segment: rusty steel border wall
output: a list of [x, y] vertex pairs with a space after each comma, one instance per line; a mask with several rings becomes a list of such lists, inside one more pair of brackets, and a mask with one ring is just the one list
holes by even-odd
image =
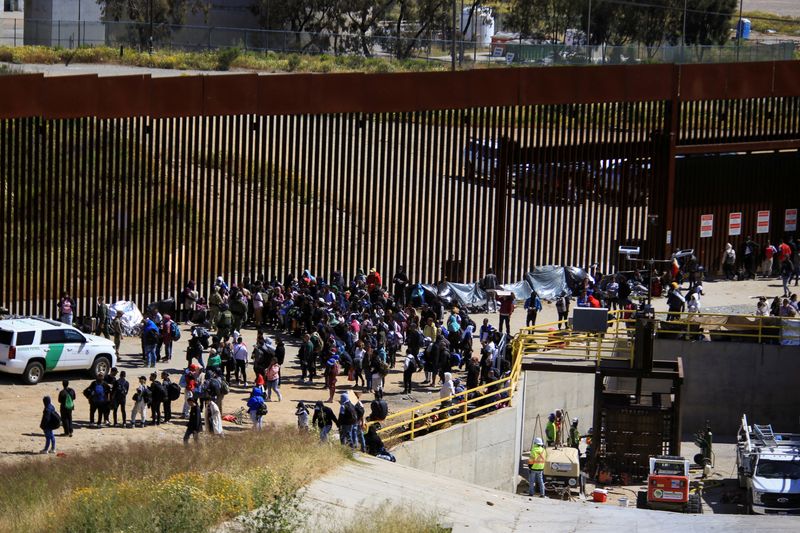
[[[503, 282], [514, 281], [536, 265], [556, 264], [628, 268], [615, 250], [622, 244], [640, 244], [648, 256], [659, 257], [677, 247], [696, 247], [710, 264], [726, 239], [721, 219], [733, 208], [745, 212], [745, 224], [756, 210], [771, 209], [777, 222], [785, 207], [797, 207], [800, 134], [800, 62], [718, 65], [667, 65], [475, 70], [457, 73], [185, 76], [173, 78], [21, 75], [0, 77], [0, 221], [2, 225], [0, 303], [16, 313], [54, 315], [56, 297], [65, 289], [78, 299], [78, 314], [91, 314], [93, 298], [134, 299], [141, 305], [176, 294], [189, 278], [196, 280], [203, 295], [218, 274], [233, 282], [263, 274], [269, 279], [307, 268], [326, 278], [335, 269], [350, 278], [358, 268], [377, 267], [388, 283], [399, 265], [405, 265], [414, 281], [474, 281], [493, 266]], [[699, 240], [699, 213], [707, 208], [718, 214], [713, 238]], [[648, 225], [648, 215], [659, 215], [656, 226]], [[781, 234], [775, 222], [772, 237]]]

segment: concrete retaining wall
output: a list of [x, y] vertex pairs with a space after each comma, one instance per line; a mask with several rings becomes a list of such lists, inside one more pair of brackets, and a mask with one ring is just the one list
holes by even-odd
[[594, 390], [594, 374], [542, 372], [531, 372], [525, 372], [524, 402], [525, 406], [525, 422], [523, 434], [524, 447], [529, 448], [534, 436], [536, 416], [540, 416], [542, 432], [546, 424], [548, 414], [558, 409], [566, 409], [571, 418], [579, 417], [579, 430], [585, 434], [592, 425]]
[[800, 349], [796, 346], [785, 346], [730, 342], [685, 341], [656, 339], [654, 358], [673, 360], [680, 355], [683, 359], [685, 380], [682, 392], [682, 429], [685, 434], [692, 433], [702, 428], [708, 418], [712, 431], [719, 436], [735, 436], [743, 412], [751, 423], [772, 424], [777, 431], [800, 431]]
[[392, 450], [398, 463], [429, 472], [499, 490], [512, 491], [516, 488], [516, 469], [519, 450], [522, 409], [520, 405], [521, 393], [518, 389], [511, 406], [476, 419], [405, 442]]
[[537, 415], [542, 415], [542, 430], [546, 421], [547, 414], [559, 408], [566, 408], [571, 417], [579, 417], [581, 421], [580, 429], [584, 433], [592, 423], [594, 375], [540, 372], [525, 372], [514, 397], [513, 405], [483, 417], [420, 437], [403, 443], [392, 450], [399, 463], [422, 470], [473, 483], [489, 488], [507, 491], [515, 491], [518, 480], [518, 468], [521, 452], [527, 451], [532, 440]]

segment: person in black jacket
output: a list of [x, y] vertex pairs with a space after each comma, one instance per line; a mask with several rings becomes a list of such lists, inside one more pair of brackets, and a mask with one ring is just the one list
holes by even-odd
[[113, 402], [113, 391], [116, 385], [118, 371], [115, 366], [104, 378], [105, 383], [109, 386], [109, 399], [99, 416], [101, 415], [106, 426], [110, 425], [109, 417]]
[[369, 426], [365, 439], [366, 441], [366, 445], [367, 453], [376, 457], [393, 462], [397, 462], [395, 458], [391, 453], [387, 451], [384, 444], [377, 432], [381, 425], [376, 423]]
[[166, 396], [163, 386], [158, 379], [157, 375], [154, 371], [150, 376], [151, 383], [150, 388], [152, 400], [151, 408], [152, 416], [152, 420], [155, 425], [159, 425], [161, 416], [161, 406]]
[[164, 422], [166, 423], [170, 421], [172, 417], [171, 408], [171, 400], [169, 396], [169, 388], [172, 383], [169, 377], [168, 372], [162, 370], [161, 374], [162, 384], [164, 391], [164, 396], [162, 402], [164, 413]]
[[467, 370], [466, 389], [473, 389], [479, 386], [479, 382], [481, 370], [480, 360], [476, 356], [472, 356], [467, 362], [466, 368]]
[[90, 416], [89, 425], [94, 427], [95, 413], [97, 413], [97, 427], [101, 424], [104, 412], [108, 407], [110, 396], [110, 387], [105, 381], [102, 373], [98, 373], [95, 380], [84, 391], [84, 395], [89, 400], [90, 408]]
[[[72, 415], [74, 408], [74, 403], [76, 398], [76, 394], [75, 390], [69, 387], [69, 380], [63, 380], [62, 383], [63, 388], [59, 393], [58, 397], [59, 409], [64, 431], [63, 436], [73, 437]], [[66, 406], [68, 395], [71, 399], [71, 408]]]
[[343, 446], [346, 442], [351, 448], [355, 448], [355, 443], [353, 437], [353, 425], [357, 423], [358, 417], [354, 406], [347, 393], [340, 394], [340, 410], [338, 418], [338, 422], [340, 437], [340, 442]]
[[[127, 395], [129, 391], [129, 383], [126, 379], [126, 372], [122, 371], [112, 390], [112, 397], [113, 425], [117, 427], [117, 416], [118, 410], [121, 411], [122, 427], [126, 426], [127, 419], [126, 404]], [[112, 373], [116, 372], [117, 368], [112, 368]]]
[[186, 400], [190, 407], [190, 411], [186, 431], [183, 438], [184, 444], [188, 444], [189, 438], [193, 436], [195, 441], [197, 441], [202, 427], [202, 411], [198, 404], [197, 400], [194, 396], [192, 391], [186, 391]]
[[374, 400], [370, 404], [370, 415], [368, 419], [370, 421], [380, 421], [385, 420], [388, 415], [388, 404], [383, 398], [383, 390], [376, 391]]
[[60, 425], [60, 421], [58, 415], [55, 411], [55, 407], [52, 405], [50, 396], [44, 396], [43, 401], [44, 407], [39, 427], [43, 430], [46, 440], [44, 449], [39, 453], [56, 453], [56, 444], [54, 432]]
[[320, 431], [320, 442], [326, 442], [329, 433], [332, 428], [333, 424], [340, 425], [333, 411], [330, 407], [324, 405], [322, 401], [316, 401], [314, 409], [314, 414], [312, 420], [312, 425]]

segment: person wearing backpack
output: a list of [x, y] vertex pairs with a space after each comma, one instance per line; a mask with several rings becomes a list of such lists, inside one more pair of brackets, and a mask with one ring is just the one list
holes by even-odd
[[233, 316], [227, 304], [223, 303], [220, 307], [220, 312], [216, 320], [215, 325], [217, 332], [217, 336], [221, 339], [225, 341], [231, 336], [233, 321]]
[[147, 380], [145, 376], [138, 377], [139, 383], [133, 396], [134, 406], [131, 415], [131, 427], [135, 427], [136, 423], [137, 415], [140, 416], [141, 427], [146, 427], [148, 400], [150, 396], [150, 391], [146, 385]]
[[44, 407], [39, 427], [44, 431], [46, 441], [44, 449], [39, 452], [43, 454], [56, 452], [56, 444], [54, 431], [59, 428], [61, 424], [61, 420], [54, 407], [49, 396], [44, 396], [43, 401]]
[[160, 333], [162, 343], [164, 347], [165, 355], [164, 361], [171, 361], [173, 350], [173, 341], [180, 339], [180, 330], [176, 322], [172, 320], [170, 315], [165, 314], [163, 317]]
[[62, 380], [62, 389], [59, 393], [58, 400], [60, 407], [59, 409], [64, 429], [63, 436], [73, 437], [72, 415], [74, 408], [76, 396], [75, 390], [69, 387], [69, 380]]
[[[112, 399], [113, 425], [117, 427], [117, 413], [119, 409], [121, 411], [122, 425], [124, 428], [127, 422], [126, 401], [127, 395], [129, 391], [129, 383], [126, 379], [126, 372], [122, 371], [113, 388], [112, 389]], [[112, 368], [112, 373], [116, 372], [116, 368]]]
[[160, 333], [158, 328], [153, 320], [149, 317], [147, 317], [142, 332], [142, 342], [146, 365], [152, 368], [154, 368], [157, 361], [157, 352]]
[[[102, 421], [104, 412], [108, 407], [110, 396], [110, 387], [105, 381], [102, 373], [98, 373], [95, 380], [84, 391], [84, 395], [89, 400], [90, 408], [89, 426], [99, 426]], [[95, 413], [97, 413], [97, 422], [95, 425]]]
[[168, 372], [162, 371], [161, 373], [162, 385], [165, 394], [162, 402], [164, 414], [164, 422], [166, 423], [170, 421], [172, 417], [171, 408], [171, 403], [179, 399], [181, 392], [181, 387], [176, 383], [171, 382]]
[[157, 375], [154, 371], [150, 376], [151, 410], [151, 414], [152, 420], [155, 425], [160, 425], [161, 417], [161, 407], [166, 397], [166, 393], [163, 386], [159, 380]]

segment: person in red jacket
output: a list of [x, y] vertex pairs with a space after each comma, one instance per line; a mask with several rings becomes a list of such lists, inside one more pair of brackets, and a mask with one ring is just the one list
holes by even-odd
[[381, 276], [373, 266], [370, 270], [366, 280], [367, 284], [367, 290], [370, 294], [376, 289], [380, 289], [382, 286], [382, 280]]
[[515, 306], [514, 297], [513, 296], [504, 296], [501, 300], [499, 311], [499, 322], [498, 331], [502, 333], [503, 325], [505, 322], [507, 335], [510, 335], [510, 317], [514, 310]]

